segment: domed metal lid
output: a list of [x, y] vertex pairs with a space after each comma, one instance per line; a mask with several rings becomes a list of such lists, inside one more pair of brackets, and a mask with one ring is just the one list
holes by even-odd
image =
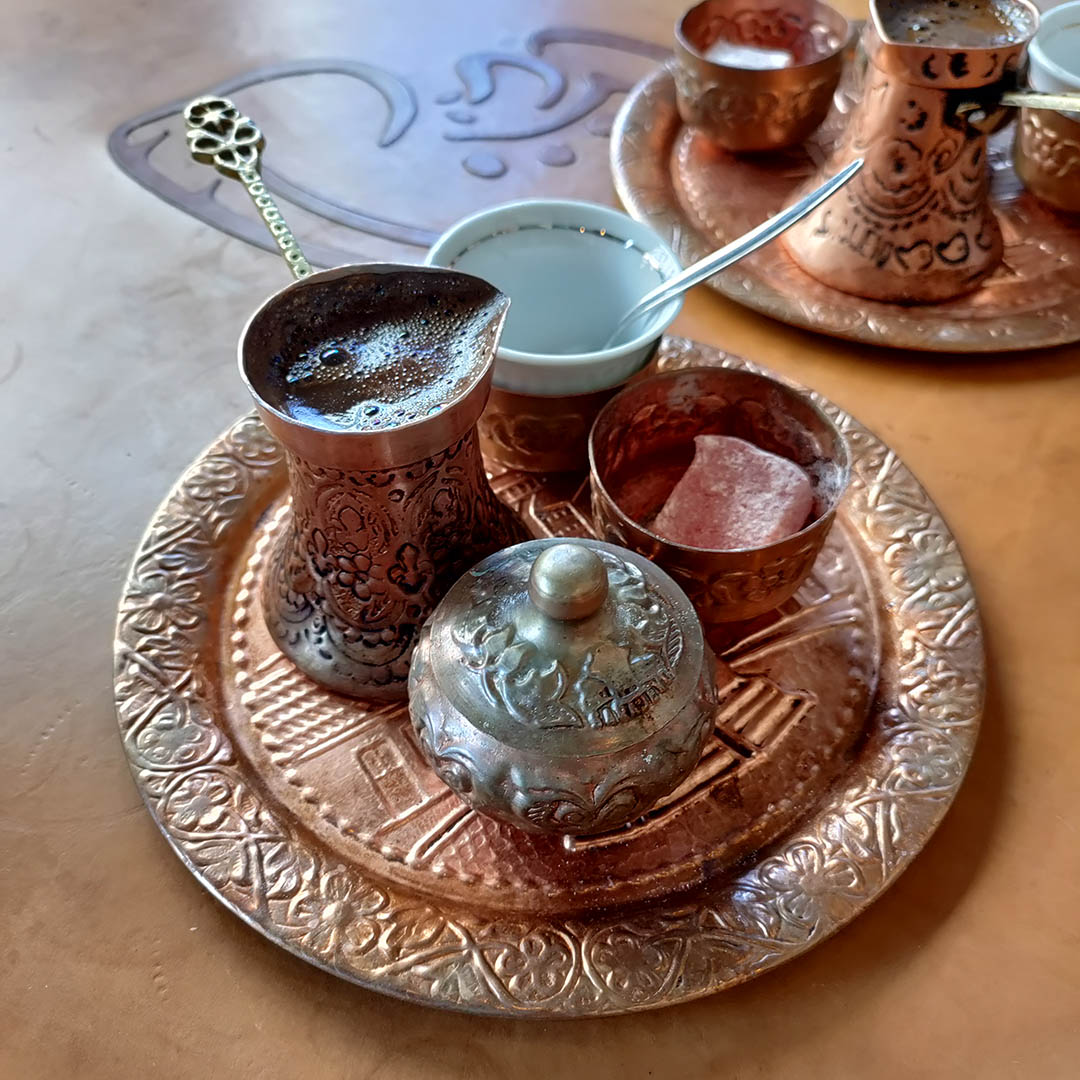
[[685, 594], [665, 572], [633, 552], [596, 540], [534, 540], [491, 555], [460, 579], [441, 602], [428, 626], [431, 635], [430, 672], [440, 695], [476, 727], [508, 746], [563, 756], [607, 754], [646, 739], [663, 727], [696, 696], [706, 649], [698, 618]]

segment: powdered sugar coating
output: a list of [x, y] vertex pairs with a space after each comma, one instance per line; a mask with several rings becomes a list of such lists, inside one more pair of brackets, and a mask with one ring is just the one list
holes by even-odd
[[673, 542], [712, 550], [735, 550], [763, 546], [802, 530], [812, 512], [814, 499], [810, 481], [803, 469], [788, 459], [763, 450], [742, 439], [727, 435], [696, 435], [694, 460], [672, 491], [651, 527], [655, 532]]

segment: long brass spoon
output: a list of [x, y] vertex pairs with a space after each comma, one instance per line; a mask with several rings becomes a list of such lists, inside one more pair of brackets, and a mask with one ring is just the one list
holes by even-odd
[[313, 271], [274, 200], [266, 188], [259, 171], [260, 156], [266, 142], [259, 128], [228, 99], [210, 95], [198, 98], [189, 103], [184, 111], [188, 148], [194, 159], [205, 164], [211, 164], [221, 173], [242, 183], [276, 241], [295, 278], [299, 280], [309, 276]]

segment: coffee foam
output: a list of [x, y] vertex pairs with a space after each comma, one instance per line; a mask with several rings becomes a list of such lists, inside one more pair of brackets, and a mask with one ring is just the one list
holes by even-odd
[[987, 48], [1023, 42], [1029, 38], [1034, 30], [1030, 13], [1023, 6], [1004, 0], [927, 0], [921, 3], [911, 3], [906, 0], [892, 0], [881, 5], [882, 27], [891, 41], [951, 48]]
[[506, 298], [485, 281], [454, 271], [399, 270], [368, 271], [302, 285], [283, 294], [254, 319], [244, 342], [244, 367], [257, 393], [271, 407], [304, 424], [335, 431], [384, 431], [434, 415], [462, 396], [481, 377], [492, 354]]

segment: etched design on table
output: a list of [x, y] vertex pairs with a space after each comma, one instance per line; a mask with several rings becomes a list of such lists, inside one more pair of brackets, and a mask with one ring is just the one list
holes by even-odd
[[[421, 78], [410, 82], [382, 67], [350, 59], [299, 59], [255, 69], [205, 89], [207, 94], [244, 97], [244, 90], [312, 76], [333, 76], [334, 100], [340, 101], [340, 82], [348, 79], [373, 89], [385, 107], [386, 119], [372, 143], [386, 160], [385, 174], [390, 179], [393, 166], [413, 172], [424, 146], [431, 155], [431, 169], [445, 168], [447, 149], [458, 153], [462, 143], [488, 143], [498, 147], [498, 154], [481, 148], [460, 158], [463, 169], [486, 184], [500, 181], [512, 168], [531, 176], [537, 150], [518, 152], [516, 147], [557, 132], [582, 136], [576, 147], [548, 148], [541, 153], [563, 167], [579, 161], [598, 162], [605, 147], [592, 133], [591, 121], [606, 122], [603, 106], [614, 97], [628, 92], [649, 65], [670, 55], [667, 47], [604, 31], [553, 26], [532, 33], [518, 50], [480, 50], [434, 70], [432, 76], [441, 80], [452, 70], [457, 87], [440, 93]], [[275, 245], [249, 213], [233, 208], [220, 180], [192, 182], [171, 158], [166, 140], [184, 139], [182, 111], [189, 98], [169, 102], [118, 125], [107, 139], [111, 157], [127, 175], [177, 208], [250, 244], [272, 251]], [[329, 223], [328, 239], [305, 243], [304, 250], [314, 265], [329, 267], [372, 260], [370, 245], [374, 239], [379, 253], [412, 258], [416, 248], [428, 249], [440, 233], [436, 221], [400, 220], [396, 214], [357, 204], [333, 192], [326, 178], [297, 178], [274, 169], [272, 162], [261, 169], [267, 192]], [[502, 79], [505, 69], [516, 69], [536, 79], [538, 94], [523, 101], [516, 91], [518, 79]], [[277, 135], [272, 105], [259, 107], [274, 145], [289, 134]], [[461, 208], [460, 215], [482, 208], [479, 203]], [[554, 60], [549, 53], [552, 46], [560, 46]], [[393, 198], [392, 181], [384, 194]]]
[[[567, 667], [567, 660], [543, 653], [544, 645], [519, 634], [514, 621], [507, 620], [498, 590], [489, 586], [489, 574], [473, 571], [472, 608], [451, 634], [466, 666], [479, 676], [481, 690], [489, 703], [522, 724], [543, 728], [602, 728], [615, 726], [644, 714], [672, 685], [685, 641], [660, 592], [646, 581], [642, 569], [607, 552], [597, 552], [607, 571], [612, 621], [610, 639], [603, 646], [584, 652], [579, 666]], [[499, 567], [501, 573], [513, 573], [512, 564]]]
[[263, 586], [264, 606], [274, 639], [290, 647], [304, 641], [325, 658], [341, 657], [344, 665], [361, 664], [370, 671], [365, 680], [373, 686], [406, 682], [408, 662], [418, 629], [444, 592], [469, 566], [479, 547], [494, 550], [516, 538], [501, 505], [486, 484], [475, 434], [470, 431], [451, 447], [419, 463], [390, 470], [354, 472], [314, 465], [290, 453], [291, 521], [276, 540]]
[[[562, 1016], [609, 1013], [673, 1003], [736, 984], [807, 950], [863, 910], [909, 864], [941, 820], [960, 784], [977, 736], [984, 668], [977, 606], [954, 541], [936, 510], [907, 469], [869, 431], [824, 402], [852, 444], [853, 480], [844, 522], [859, 533], [867, 553], [885, 569], [878, 576], [892, 650], [876, 713], [846, 780], [797, 828], [730, 878], [690, 901], [680, 892], [632, 911], [598, 909], [587, 921], [468, 908], [382, 884], [332, 856], [270, 799], [224, 727], [219, 696], [206, 675], [219, 655], [213, 605], [221, 590], [223, 550], [245, 538], [254, 511], [281, 489], [282, 452], [254, 418], [244, 418], [195, 462], [155, 514], [131, 567], [118, 614], [115, 687], [121, 737], [139, 790], [168, 840], [213, 893], [262, 932], [310, 961], [360, 983], [423, 1002], [483, 1012]], [[684, 357], [694, 349], [676, 342]]]

